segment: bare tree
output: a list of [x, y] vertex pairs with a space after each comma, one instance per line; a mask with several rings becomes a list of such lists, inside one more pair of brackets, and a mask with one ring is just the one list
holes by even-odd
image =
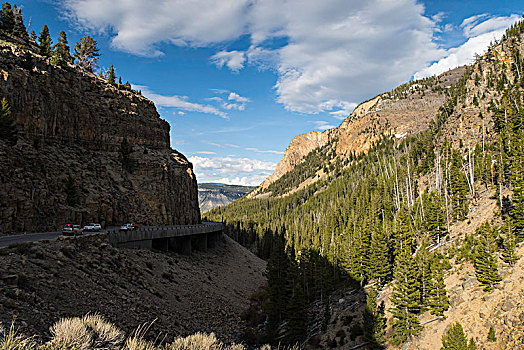
[[80, 39], [80, 41], [75, 44], [74, 49], [74, 58], [75, 56], [77, 66], [78, 66], [92, 73], [98, 66], [97, 62], [100, 55], [96, 40], [95, 40], [89, 36], [85, 36]]

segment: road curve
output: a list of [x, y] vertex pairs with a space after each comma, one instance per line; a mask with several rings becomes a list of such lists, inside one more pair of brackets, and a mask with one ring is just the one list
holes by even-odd
[[[35, 233], [16, 235], [4, 236], [0, 237], [0, 248], [4, 248], [17, 243], [36, 242], [46, 240], [54, 240], [58, 238], [63, 233], [59, 231], [57, 232], [51, 232]], [[103, 230], [99, 232], [88, 233], [86, 232], [79, 236], [85, 235], [101, 233], [105, 233], [107, 230]]]

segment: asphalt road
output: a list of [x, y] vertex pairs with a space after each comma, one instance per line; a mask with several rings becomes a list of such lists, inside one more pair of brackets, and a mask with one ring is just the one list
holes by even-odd
[[[63, 233], [59, 231], [57, 232], [48, 232], [38, 233], [24, 234], [18, 235], [4, 236], [0, 237], [0, 248], [8, 247], [9, 245], [17, 243], [32, 242], [36, 242], [44, 240], [54, 240], [58, 238]], [[85, 232], [81, 235], [99, 234], [104, 233], [108, 230], [114, 229], [114, 227], [109, 227], [105, 229], [98, 232]]]

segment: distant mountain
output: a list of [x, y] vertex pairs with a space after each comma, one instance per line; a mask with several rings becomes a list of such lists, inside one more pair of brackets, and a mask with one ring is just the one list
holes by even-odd
[[198, 184], [198, 199], [201, 212], [203, 213], [219, 206], [224, 206], [240, 198], [253, 189], [255, 187], [249, 186], [230, 185], [215, 183]]

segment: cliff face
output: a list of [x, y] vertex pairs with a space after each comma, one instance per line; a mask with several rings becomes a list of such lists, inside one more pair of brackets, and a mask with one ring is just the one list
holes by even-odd
[[[191, 165], [184, 156], [170, 148], [169, 124], [160, 118], [153, 103], [137, 93], [118, 89], [92, 74], [80, 71], [72, 66], [62, 68], [50, 64], [37, 55], [33, 55], [33, 69], [24, 68], [22, 52], [14, 46], [0, 41], [0, 96], [7, 99], [19, 130], [20, 138], [15, 146], [9, 146], [0, 141], [0, 232], [16, 232], [46, 230], [56, 230], [60, 225], [72, 222], [82, 224], [92, 220], [106, 224], [120, 224], [129, 220], [148, 225], [197, 223], [200, 219], [196, 179]], [[131, 146], [132, 171], [124, 171], [119, 160], [121, 142], [125, 137]], [[73, 191], [77, 199], [73, 205], [67, 199]], [[74, 185], [66, 186], [65, 181], [70, 175]]]
[[275, 170], [260, 186], [257, 190], [252, 192], [252, 196], [256, 195], [302, 162], [309, 152], [326, 145], [331, 144], [330, 150], [336, 158], [345, 160], [353, 153], [358, 154], [366, 151], [383, 135], [395, 136], [399, 138], [425, 130], [434, 118], [439, 108], [446, 100], [446, 89], [457, 82], [464, 73], [466, 67], [459, 67], [432, 79], [419, 82], [411, 82], [400, 86], [393, 91], [381, 94], [372, 99], [362, 103], [336, 128], [328, 130], [322, 133], [313, 131], [297, 136], [292, 140], [285, 153]]

